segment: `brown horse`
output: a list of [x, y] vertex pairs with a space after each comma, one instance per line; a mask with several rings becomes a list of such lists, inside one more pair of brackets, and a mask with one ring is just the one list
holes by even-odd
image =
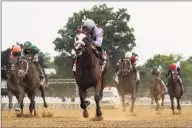
[[96, 103], [96, 117], [101, 117], [102, 115], [101, 109], [100, 106], [100, 100], [102, 99], [103, 95], [103, 90], [105, 86], [106, 82], [106, 77], [109, 65], [109, 61], [107, 56], [107, 62], [105, 68], [103, 72], [101, 72], [101, 67], [100, 65], [101, 61], [98, 54], [97, 55], [97, 51], [95, 47], [86, 35], [82, 33], [81, 33], [76, 36], [75, 46], [74, 50], [75, 50], [78, 57], [77, 58], [76, 71], [74, 74], [76, 82], [79, 88], [80, 101], [81, 101], [80, 105], [83, 110], [83, 115], [86, 119], [89, 115], [87, 109], [87, 108], [90, 103], [90, 102], [85, 100], [87, 96], [87, 89], [91, 87], [94, 87], [95, 89], [95, 94], [94, 98]]
[[170, 96], [171, 103], [172, 113], [175, 114], [174, 109], [174, 98], [176, 98], [177, 102], [177, 108], [180, 114], [181, 110], [181, 105], [180, 105], [182, 94], [183, 96], [182, 87], [179, 85], [178, 80], [177, 74], [176, 74], [173, 72], [171, 72], [170, 82], [169, 83], [168, 88], [168, 92]]
[[20, 107], [22, 111], [20, 112], [23, 113], [23, 104], [24, 92], [25, 94], [24, 90], [24, 86], [23, 88], [19, 83], [19, 80], [17, 74], [16, 64], [18, 59], [18, 57], [13, 57], [15, 58], [11, 58], [9, 61], [9, 70], [7, 76], [7, 92], [9, 100], [9, 109], [11, 112], [12, 106], [12, 99], [13, 95], [15, 95], [18, 101], [18, 105], [16, 109], [14, 110], [19, 111]]
[[17, 65], [18, 76], [19, 78], [19, 82], [25, 89], [26, 94], [27, 92], [28, 98], [29, 98], [31, 102], [29, 106], [29, 110], [31, 115], [33, 110], [34, 110], [34, 115], [36, 115], [35, 105], [35, 101], [34, 101], [37, 89], [40, 89], [42, 98], [43, 98], [44, 103], [44, 107], [47, 108], [47, 104], [45, 98], [45, 91], [43, 86], [41, 85], [40, 80], [36, 67], [31, 60], [26, 57], [24, 57], [20, 59]]
[[153, 105], [153, 101], [155, 98], [156, 106], [156, 112], [157, 110], [159, 114], [160, 110], [160, 106], [162, 111], [164, 104], [164, 93], [165, 95], [164, 89], [163, 89], [161, 84], [160, 84], [159, 80], [156, 76], [152, 75], [150, 81], [150, 86], [151, 100], [151, 105]]
[[126, 112], [125, 103], [125, 95], [131, 93], [132, 104], [130, 110], [130, 112], [133, 112], [134, 108], [134, 102], [135, 104], [137, 90], [136, 83], [136, 74], [133, 72], [130, 60], [128, 59], [124, 59], [123, 62], [120, 63], [119, 68], [119, 72], [118, 76], [119, 82], [118, 86], [120, 95], [121, 95], [123, 110], [125, 112]]

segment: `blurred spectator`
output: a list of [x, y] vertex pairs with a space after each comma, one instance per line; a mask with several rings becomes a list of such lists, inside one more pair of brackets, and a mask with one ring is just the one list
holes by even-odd
[[71, 100], [71, 102], [75, 102], [75, 97], [76, 96], [72, 95]]

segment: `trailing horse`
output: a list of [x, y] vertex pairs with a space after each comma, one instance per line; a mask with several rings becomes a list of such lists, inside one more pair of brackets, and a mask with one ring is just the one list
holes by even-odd
[[81, 33], [76, 36], [75, 47], [76, 48], [74, 48], [78, 57], [77, 56], [76, 65], [76, 71], [74, 74], [76, 82], [79, 88], [79, 92], [80, 100], [81, 101], [80, 105], [83, 110], [83, 115], [86, 119], [89, 115], [87, 109], [87, 108], [90, 103], [90, 102], [85, 100], [87, 96], [87, 89], [91, 87], [94, 87], [95, 89], [95, 94], [94, 98], [96, 103], [96, 117], [101, 117], [102, 115], [101, 109], [100, 106], [100, 100], [102, 99], [103, 95], [103, 90], [105, 86], [106, 82], [106, 77], [109, 65], [109, 61], [107, 56], [107, 62], [105, 68], [102, 73], [100, 62], [101, 64], [101, 60], [96, 48], [95, 47], [91, 42], [87, 36], [86, 38], [86, 35], [82, 33]]
[[164, 89], [160, 83], [156, 76], [152, 75], [150, 81], [150, 87], [151, 101], [151, 105], [153, 105], [153, 102], [155, 98], [156, 106], [156, 112], [157, 110], [159, 114], [160, 111], [160, 106], [162, 110], [163, 109], [164, 103], [164, 96], [165, 94]]
[[124, 59], [123, 62], [120, 63], [119, 67], [118, 78], [119, 82], [118, 86], [120, 95], [121, 95], [123, 109], [124, 113], [126, 111], [125, 104], [125, 95], [130, 93], [131, 95], [132, 104], [131, 105], [130, 112], [133, 112], [134, 110], [134, 105], [136, 98], [137, 89], [136, 80], [136, 74], [133, 72], [130, 60], [128, 59]]
[[28, 57], [24, 57], [20, 59], [19, 60], [17, 66], [18, 75], [19, 79], [19, 84], [25, 88], [25, 92], [26, 92], [30, 100], [31, 101], [29, 106], [30, 114], [32, 114], [33, 109], [34, 111], [34, 115], [36, 115], [35, 105], [35, 101], [34, 101], [37, 89], [40, 89], [41, 93], [41, 97], [43, 98], [44, 103], [44, 107], [47, 108], [47, 104], [45, 98], [45, 92], [43, 84], [42, 86], [40, 80], [36, 67], [31, 61]]
[[177, 102], [177, 108], [180, 113], [181, 111], [181, 106], [180, 104], [182, 95], [183, 95], [182, 87], [179, 85], [178, 80], [177, 74], [176, 74], [173, 72], [171, 72], [170, 82], [169, 83], [168, 88], [168, 92], [170, 96], [171, 103], [172, 113], [175, 114], [174, 107], [174, 98], [176, 98]]
[[24, 87], [19, 84], [19, 80], [17, 74], [16, 64], [18, 59], [20, 58], [16, 57], [13, 57], [15, 58], [11, 58], [9, 61], [9, 70], [7, 76], [7, 92], [9, 100], [9, 109], [11, 112], [12, 106], [12, 99], [13, 95], [15, 95], [18, 101], [18, 105], [16, 109], [14, 110], [19, 111], [20, 111], [20, 107], [22, 111], [21, 112], [23, 115], [23, 104], [24, 92], [25, 94], [24, 89]]

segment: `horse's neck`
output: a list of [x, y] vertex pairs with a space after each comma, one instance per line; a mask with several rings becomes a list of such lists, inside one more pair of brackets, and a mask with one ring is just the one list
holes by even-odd
[[16, 72], [12, 73], [10, 73], [10, 76], [13, 83], [15, 83], [19, 80], [18, 79]]
[[[35, 65], [33, 63], [29, 63], [29, 68], [27, 72], [28, 79], [33, 79], [32, 75], [34, 76], [36, 75], [33, 75], [36, 71], [37, 73]], [[38, 74], [39, 73], [35, 74], [38, 75]]]
[[97, 64], [96, 58], [97, 59], [92, 50], [94, 49], [88, 48], [88, 50], [84, 52], [80, 58], [80, 61], [83, 61], [79, 63], [83, 64], [82, 65], [86, 66], [90, 67], [88, 66], [92, 67], [92, 66]]

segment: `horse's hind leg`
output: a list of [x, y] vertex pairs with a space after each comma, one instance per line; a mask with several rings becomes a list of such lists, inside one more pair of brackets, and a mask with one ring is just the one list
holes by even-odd
[[45, 90], [43, 86], [44, 85], [40, 85], [39, 90], [40, 88], [41, 94], [42, 99], [43, 98], [44, 103], [44, 107], [47, 108], [48, 107], [47, 103], [45, 99]]
[[12, 91], [8, 90], [7, 92], [9, 101], [9, 111], [12, 111], [12, 99], [13, 95]]
[[81, 104], [80, 102], [80, 106], [83, 110], [83, 114], [84, 118], [87, 118], [89, 115], [87, 110], [87, 106], [91, 103], [89, 101], [85, 101], [85, 100], [87, 96], [87, 91], [83, 90], [79, 88], [79, 92], [80, 100]]
[[102, 115], [101, 109], [100, 106], [100, 97], [101, 85], [100, 81], [99, 81], [96, 86], [95, 89], [95, 94], [94, 98], [96, 103], [96, 117], [101, 117]]
[[164, 107], [164, 102], [165, 94], [163, 94], [162, 97], [161, 110], [162, 111]]

